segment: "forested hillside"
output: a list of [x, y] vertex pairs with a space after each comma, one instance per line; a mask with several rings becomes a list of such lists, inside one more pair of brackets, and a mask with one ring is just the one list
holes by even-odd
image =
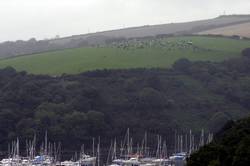
[[191, 62], [186, 59], [182, 59], [176, 62], [171, 69], [144, 69], [122, 70], [100, 70], [74, 75], [64, 75], [60, 77], [53, 77], [42, 75], [31, 75], [24, 72], [17, 72], [11, 67], [0, 70], [0, 140], [1, 150], [7, 150], [7, 142], [17, 137], [21, 138], [21, 142], [33, 137], [35, 132], [39, 140], [43, 139], [46, 129], [50, 139], [54, 141], [61, 141], [63, 145], [64, 149], [78, 149], [79, 145], [91, 141], [92, 137], [96, 137], [100, 136], [104, 142], [115, 137], [123, 136], [127, 128], [130, 128], [135, 140], [143, 135], [145, 131], [166, 136], [171, 136], [176, 129], [179, 132], [185, 132], [192, 128], [194, 132], [198, 132], [202, 128], [211, 131], [216, 131], [230, 119], [238, 119], [249, 115], [250, 111], [250, 58], [247, 57], [249, 51], [244, 51], [245, 56], [220, 63], [204, 62]]
[[[250, 117], [237, 121], [230, 121], [216, 134], [215, 139], [211, 144], [207, 145], [202, 148], [197, 152], [193, 153], [189, 159], [187, 165], [190, 166], [248, 166], [250, 162], [250, 157], [249, 159], [250, 153]], [[243, 55], [250, 57], [250, 49], [243, 50]], [[249, 92], [248, 95], [249, 97]]]

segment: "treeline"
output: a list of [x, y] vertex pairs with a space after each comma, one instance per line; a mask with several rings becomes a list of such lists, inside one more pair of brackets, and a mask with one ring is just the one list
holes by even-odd
[[[9, 58], [17, 56], [34, 54], [54, 51], [73, 48], [87, 47], [91, 47], [108, 46], [111, 44], [115, 43], [119, 44], [121, 42], [127, 42], [133, 40], [142, 41], [149, 40], [153, 40], [167, 38], [171, 37], [178, 36], [177, 34], [158, 34], [160, 35], [153, 36], [149, 36], [132, 38], [118, 37], [96, 36], [91, 36], [87, 37], [87, 36], [83, 37], [79, 36], [74, 36], [66, 38], [62, 38], [50, 40], [37, 40], [33, 38], [27, 41], [20, 40], [13, 42], [7, 41], [9, 42], [0, 43], [0, 58]], [[237, 36], [238, 35], [230, 36], [230, 37], [219, 35], [203, 35], [201, 36], [214, 37], [229, 38], [234, 39], [249, 40], [249, 38]], [[196, 36], [198, 35], [193, 35], [189, 33], [183, 33], [188, 35], [189, 36]], [[186, 36], [182, 34], [181, 34], [181, 36]]]
[[43, 140], [46, 130], [51, 141], [62, 142], [64, 149], [73, 149], [78, 150], [79, 145], [83, 143], [87, 144], [92, 141], [92, 137], [101, 137], [103, 142], [110, 142], [110, 138], [122, 138], [128, 128], [130, 128], [135, 142], [143, 137], [145, 131], [152, 134], [160, 134], [164, 137], [169, 137], [168, 143], [173, 143], [172, 136], [175, 131], [179, 133], [189, 131], [190, 128], [195, 132], [199, 132], [203, 128], [207, 131], [215, 132], [224, 124], [229, 120], [242, 118], [250, 113], [250, 60], [244, 52], [245, 57], [229, 60], [222, 63], [202, 62], [191, 62], [186, 59], [182, 59], [176, 62], [171, 69], [144, 69], [122, 70], [99, 70], [76, 75], [64, 75], [60, 77], [52, 77], [44, 75], [31, 75], [24, 72], [17, 72], [11, 67], [0, 69], [0, 150], [7, 150], [7, 143], [19, 136], [22, 143], [27, 139], [32, 139], [35, 133], [39, 141]]
[[86, 46], [89, 46], [88, 42], [82, 39], [73, 39], [66, 43], [61, 44], [59, 43], [54, 43], [49, 40], [37, 40], [34, 38], [31, 39], [27, 41], [20, 40], [13, 42], [7, 41], [9, 42], [0, 43], [0, 58], [8, 58], [16, 56], [33, 54], [36, 53], [40, 53], [49, 51], [62, 50], [62, 49], [75, 48]]
[[84, 47], [98, 47], [101, 45], [105, 45], [116, 42], [121, 42], [130, 40], [135, 39], [139, 40], [154, 39], [173, 36], [171, 35], [160, 35], [156, 36], [150, 36], [139, 38], [134, 38], [128, 39], [124, 37], [116, 37], [96, 36], [82, 37], [78, 36], [74, 36], [66, 38], [61, 38], [50, 40], [37, 40], [33, 38], [27, 41], [19, 40], [14, 42], [8, 41], [9, 42], [0, 43], [0, 58], [9, 58], [22, 55], [28, 55], [32, 54], [39, 53], [54, 51], [66, 49]]
[[13, 42], [5, 42], [0, 44], [0, 57], [3, 58], [16, 56], [20, 55], [24, 55], [36, 53], [50, 51], [48, 50], [53, 50], [57, 49], [57, 47], [53, 45], [50, 44], [49, 41], [43, 40], [45, 41], [38, 41], [34, 38], [27, 41], [17, 40], [19, 41]]
[[228, 122], [223, 128], [216, 136], [216, 139], [210, 144], [202, 148], [197, 152], [191, 155], [191, 156], [188, 160], [187, 166], [248, 166], [250, 162], [250, 117], [236, 122], [232, 121]]

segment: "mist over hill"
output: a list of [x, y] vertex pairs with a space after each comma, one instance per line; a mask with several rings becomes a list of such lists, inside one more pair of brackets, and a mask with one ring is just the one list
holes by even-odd
[[112, 41], [122, 40], [130, 38], [139, 38], [152, 37], [164, 35], [174, 35], [195, 34], [203, 31], [207, 31], [212, 29], [230, 26], [250, 22], [250, 15], [230, 15], [228, 16], [221, 16], [213, 19], [197, 21], [182, 23], [176, 23], [157, 25], [151, 25], [115, 30], [108, 31], [82, 35], [78, 35], [62, 38], [47, 40], [38, 41], [34, 39], [27, 41], [5, 42], [0, 44], [0, 58], [6, 58], [20, 55], [24, 55], [44, 52], [48, 51], [59, 50], [70, 48], [86, 47], [90, 47], [94, 45], [100, 45]]
[[128, 28], [124, 29], [116, 30], [101, 32], [91, 34], [81, 35], [74, 36], [66, 38], [52, 40], [51, 43], [62, 44], [64, 44], [70, 42], [70, 40], [75, 39], [75, 40], [80, 39], [84, 39], [91, 42], [89, 43], [91, 44], [100, 43], [105, 41], [106, 39], [113, 38], [137, 38], [151, 36], [163, 35], [165, 34], [176, 35], [191, 34], [215, 28], [224, 27], [241, 23], [250, 22], [250, 15], [232, 15], [228, 16], [220, 16], [216, 18], [207, 20], [196, 21], [183, 23], [174, 23], [158, 25], [149, 25], [141, 27]]

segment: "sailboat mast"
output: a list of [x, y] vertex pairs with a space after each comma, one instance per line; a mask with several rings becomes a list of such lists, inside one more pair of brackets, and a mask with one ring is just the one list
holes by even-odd
[[48, 143], [47, 140], [48, 142], [47, 137], [47, 131], [46, 129], [45, 136], [45, 145], [44, 152], [46, 156], [48, 152], [47, 151], [48, 149], [47, 148], [48, 144], [47, 146]]
[[95, 154], [95, 138], [93, 138], [92, 141], [92, 155], [94, 158]]
[[97, 160], [98, 160], [97, 166], [100, 166], [100, 136], [99, 138], [97, 150], [98, 156]]

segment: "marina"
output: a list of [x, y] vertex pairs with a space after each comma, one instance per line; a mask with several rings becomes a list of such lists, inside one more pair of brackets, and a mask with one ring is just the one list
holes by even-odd
[[33, 141], [26, 141], [26, 156], [20, 154], [20, 143], [18, 138], [14, 141], [8, 147], [8, 157], [0, 160], [0, 166], [185, 166], [186, 160], [190, 154], [206, 144], [208, 144], [213, 140], [213, 135], [209, 133], [207, 139], [205, 139], [204, 129], [201, 132], [200, 139], [198, 145], [196, 144], [194, 136], [191, 129], [189, 135], [178, 135], [175, 132], [175, 146], [174, 153], [168, 152], [167, 142], [159, 135], [157, 137], [157, 144], [156, 149], [151, 148], [148, 146], [147, 133], [145, 135], [141, 143], [142, 144], [137, 144], [137, 147], [134, 146], [132, 137], [130, 135], [130, 131], [128, 129], [123, 141], [119, 147], [116, 140], [112, 141], [109, 149], [107, 155], [106, 159], [104, 159], [100, 147], [100, 137], [96, 146], [95, 143], [95, 139], [93, 139], [92, 148], [92, 154], [85, 152], [84, 145], [81, 146], [80, 152], [75, 154], [71, 159], [67, 160], [62, 160], [62, 148], [60, 143], [54, 143], [48, 142], [47, 132], [46, 131], [44, 141], [41, 145], [39, 149], [37, 149], [36, 140], [36, 136], [34, 136]]

